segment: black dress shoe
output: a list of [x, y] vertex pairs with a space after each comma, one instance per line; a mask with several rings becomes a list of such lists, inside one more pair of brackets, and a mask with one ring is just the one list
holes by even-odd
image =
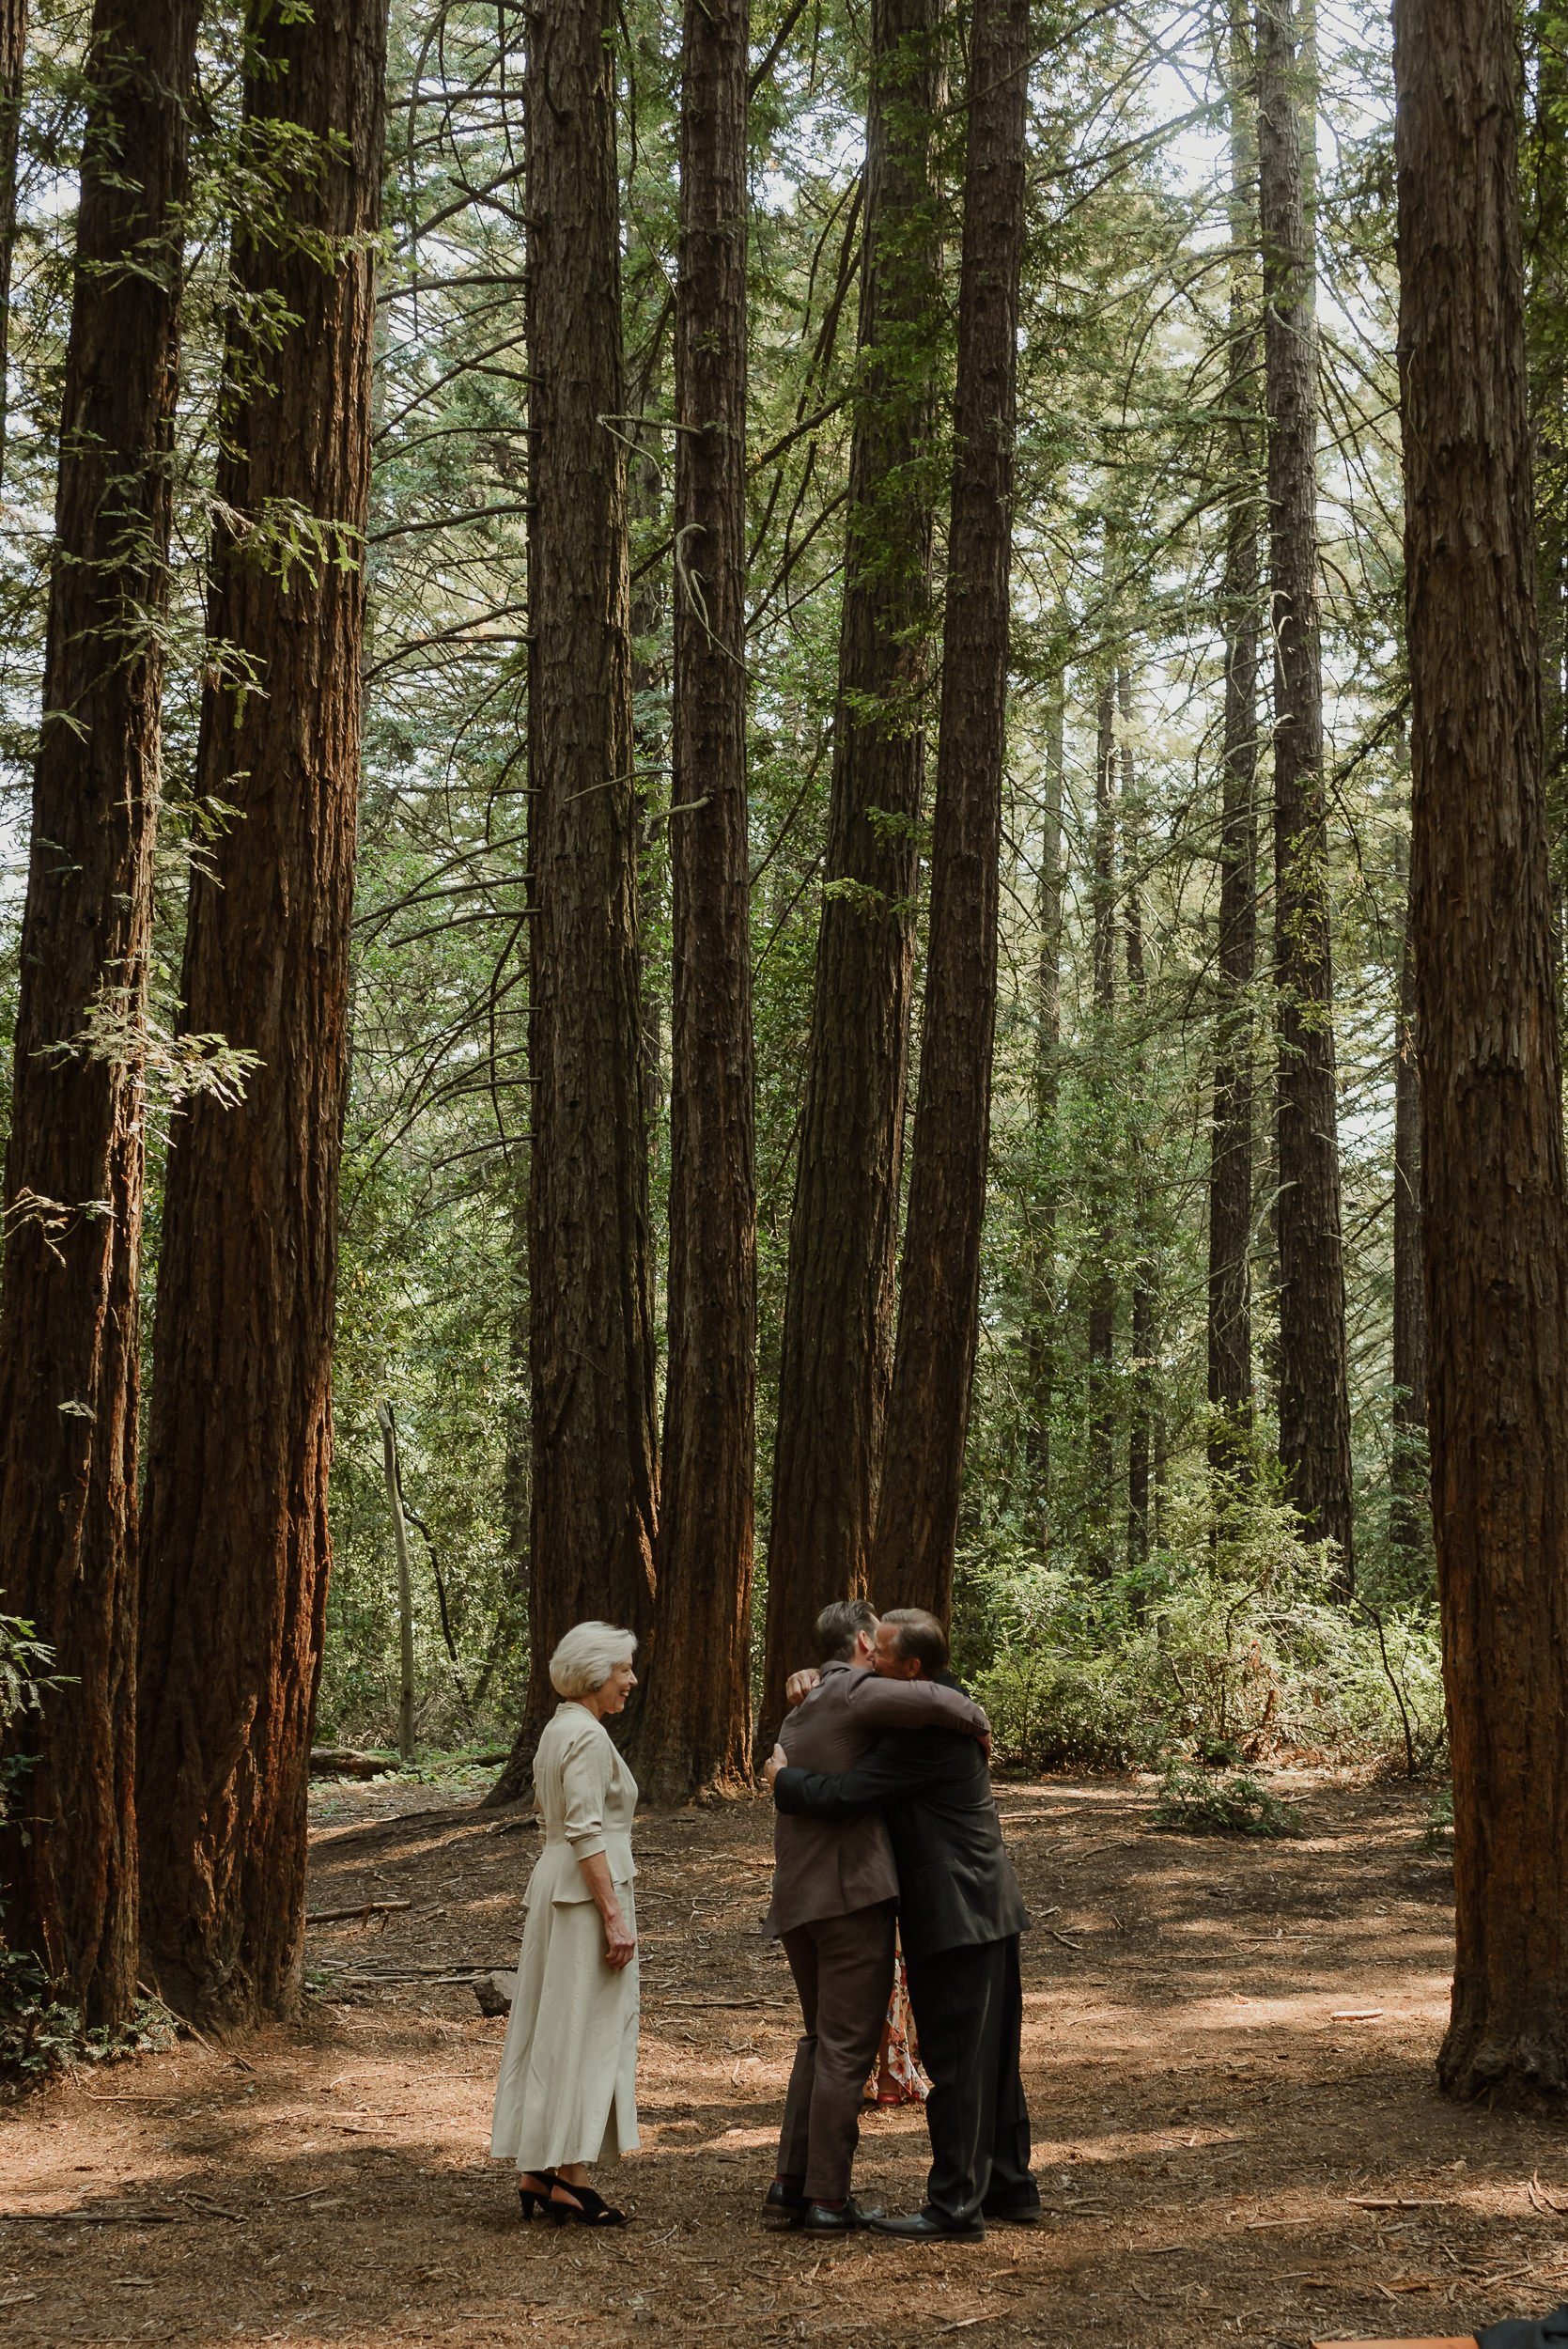
[[911, 2215], [893, 2217], [879, 2217], [871, 2218], [869, 2224], [874, 2232], [906, 2241], [922, 2242], [976, 2242], [985, 2240], [986, 2227], [982, 2218], [962, 2220], [930, 2208]]
[[881, 2210], [863, 2207], [853, 2198], [849, 2198], [841, 2207], [813, 2201], [806, 2208], [802, 2223], [804, 2232], [812, 2235], [843, 2235], [882, 2221]]
[[775, 2178], [768, 2188], [762, 2207], [765, 2221], [776, 2232], [799, 2230], [804, 2223], [808, 2204], [804, 2193], [794, 2193], [780, 2180]]

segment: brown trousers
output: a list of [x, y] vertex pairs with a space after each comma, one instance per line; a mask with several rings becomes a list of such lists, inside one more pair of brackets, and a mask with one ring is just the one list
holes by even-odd
[[780, 2176], [801, 2179], [810, 2201], [838, 2202], [848, 2197], [865, 2082], [876, 2060], [891, 1993], [894, 1950], [895, 1904], [892, 1900], [843, 1915], [811, 1921], [786, 1931], [781, 1937], [800, 1998], [805, 2030], [798, 2045], [788, 2090], [777, 2166]]

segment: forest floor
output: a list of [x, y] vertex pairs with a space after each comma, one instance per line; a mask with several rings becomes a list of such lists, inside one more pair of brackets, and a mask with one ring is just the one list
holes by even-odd
[[[1308, 1821], [1301, 1842], [1199, 1841], [1152, 1830], [1153, 1787], [1141, 1780], [1004, 1783], [998, 1797], [1035, 1922], [1025, 1941], [1025, 2068], [1046, 2215], [1035, 2231], [994, 2227], [984, 2245], [910, 2250], [868, 2235], [836, 2246], [764, 2232], [757, 2222], [796, 2030], [786, 1968], [757, 1930], [768, 1886], [769, 1812], [759, 1799], [646, 1817], [639, 1826], [644, 2150], [609, 2180], [636, 2220], [618, 2233], [521, 2226], [506, 2171], [487, 2160], [489, 2103], [504, 2024], [481, 2018], [470, 1989], [433, 1979], [464, 1961], [514, 1964], [522, 1889], [538, 1840], [521, 1814], [453, 1808], [453, 1790], [386, 1782], [316, 1792], [311, 1908], [407, 1901], [381, 1917], [311, 1929], [309, 2021], [218, 2048], [194, 2043], [52, 2086], [0, 2118], [0, 2343], [181, 2342], [637, 2344], [647, 2326], [701, 2349], [811, 2340], [864, 2349], [969, 2341], [1157, 2349], [1237, 2341], [1290, 2349], [1330, 2337], [1461, 2333], [1568, 2296], [1568, 2139], [1560, 2123], [1446, 2104], [1433, 2083], [1449, 1970], [1450, 1869], [1421, 1843], [1428, 1797], [1405, 1785], [1305, 1770], [1274, 1779]], [[894, 2210], [920, 2204], [926, 2155], [922, 2112], [909, 2108], [867, 2119], [857, 2184]]]

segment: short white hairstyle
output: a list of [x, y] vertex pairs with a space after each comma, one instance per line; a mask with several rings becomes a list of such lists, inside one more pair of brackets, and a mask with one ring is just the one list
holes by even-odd
[[617, 1666], [630, 1661], [638, 1641], [632, 1632], [595, 1620], [579, 1623], [566, 1634], [550, 1658], [549, 1672], [552, 1687], [563, 1699], [578, 1699], [601, 1688]]

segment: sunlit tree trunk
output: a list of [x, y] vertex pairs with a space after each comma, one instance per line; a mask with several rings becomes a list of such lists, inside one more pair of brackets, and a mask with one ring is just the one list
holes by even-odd
[[68, 1684], [16, 1729], [30, 1761], [0, 1836], [0, 1903], [8, 1942], [39, 1954], [56, 1989], [96, 2025], [126, 2020], [136, 1982], [136, 1853], [132, 1777], [135, 1677], [138, 1312], [145, 1116], [142, 1078], [168, 572], [183, 205], [198, 8], [190, 0], [158, 10], [99, 0], [91, 29], [71, 317], [65, 372], [41, 731], [34, 778], [28, 878], [22, 940], [0, 1303], [0, 1609], [32, 1621]]
[[0, 485], [3, 485], [8, 414], [8, 333], [18, 210], [18, 158], [27, 23], [27, 0], [0, 0]]
[[558, 1702], [547, 1676], [551, 1652], [576, 1621], [603, 1618], [645, 1637], [652, 1618], [658, 1476], [636, 891], [639, 830], [632, 723], [626, 450], [610, 421], [624, 414], [613, 13], [597, 0], [559, 0], [530, 14], [527, 74], [531, 486], [529, 736], [532, 879], [530, 1050], [533, 1089], [530, 1222], [533, 1454], [529, 1681], [521, 1727], [491, 1801], [526, 1793], [536, 1740]]
[[755, 1207], [745, 672], [747, 118], [748, 9], [745, 0], [687, 0], [683, 50], [680, 250], [675, 311], [676, 389], [675, 676], [671, 837], [673, 948], [668, 1362], [658, 1562], [659, 1624], [637, 1757], [640, 1781], [653, 1799], [675, 1801], [750, 1772], [749, 1671], [755, 1416]]
[[[1421, 1206], [1421, 1095], [1416, 1024], [1414, 932], [1407, 900], [1401, 953], [1394, 1057], [1395, 1135], [1394, 1151], [1392, 1348], [1393, 1532], [1407, 1548], [1424, 1548], [1427, 1510], [1425, 1458], [1427, 1350]], [[1405, 878], [1405, 857], [1401, 856], [1401, 879]]]
[[348, 1061], [349, 957], [358, 796], [375, 289], [383, 138], [385, 0], [317, 0], [309, 12], [253, 0], [244, 74], [244, 138], [257, 160], [289, 155], [273, 220], [262, 213], [236, 223], [225, 422], [197, 781], [203, 796], [238, 811], [192, 880], [182, 984], [187, 1025], [258, 1055], [242, 1107], [198, 1101], [181, 1124], [165, 1190], [145, 1519], [139, 1750], [144, 1948], [165, 1997], [195, 2017], [225, 2026], [295, 2010], [302, 1980], [308, 1761], [330, 1560], [331, 1369], [337, 1264], [337, 1191]]
[[1051, 1424], [1056, 1383], [1057, 1250], [1058, 1213], [1054, 1168], [1060, 1078], [1062, 911], [1062, 837], [1065, 703], [1064, 682], [1053, 693], [1048, 715], [1045, 792], [1039, 840], [1035, 900], [1038, 933], [1034, 995], [1034, 1044], [1032, 1087], [1036, 1197], [1031, 1237], [1031, 1315], [1028, 1337], [1029, 1390], [1027, 1453], [1039, 1507], [1042, 1544], [1048, 1551], [1053, 1534]]
[[896, 1349], [872, 1559], [874, 1587], [948, 1617], [978, 1330], [981, 1238], [986, 1191], [998, 954], [998, 909], [1006, 720], [1019, 279], [1024, 223], [1029, 0], [976, 0], [970, 21], [967, 158], [959, 291], [954, 456], [922, 1059], [902, 1267]]
[[939, 296], [933, 142], [940, 85], [940, 0], [872, 0], [859, 350], [826, 874], [790, 1235], [768, 1543], [768, 1612], [759, 1742], [768, 1742], [782, 1716], [787, 1672], [812, 1655], [812, 1627], [822, 1604], [863, 1588], [877, 1501], [892, 1364], [896, 1242], [908, 1055], [927, 675], [932, 509], [930, 462]]
[[1561, 1828], [1568, 1802], [1568, 1262], [1556, 983], [1542, 756], [1531, 469], [1518, 210], [1515, 16], [1506, 0], [1398, 0], [1394, 15], [1407, 630], [1412, 689], [1413, 875], [1433, 1498], [1453, 1775], [1456, 1953], [1451, 2021], [1438, 2061], [1439, 2080], [1453, 2094], [1568, 2092], [1568, 1918]]
[[1093, 1002], [1093, 1079], [1098, 1131], [1097, 1163], [1093, 1179], [1095, 1258], [1091, 1267], [1087, 1341], [1087, 1380], [1090, 1549], [1099, 1572], [1110, 1573], [1111, 1563], [1116, 1409], [1113, 1384], [1113, 1354], [1116, 1302], [1114, 1200], [1110, 1173], [1112, 1123], [1111, 1061], [1115, 1005], [1115, 956], [1116, 712], [1114, 671], [1106, 667], [1097, 692], [1092, 887]]
[[1288, 1489], [1310, 1537], [1336, 1543], [1340, 1592], [1354, 1588], [1352, 1481], [1338, 1141], [1328, 858], [1318, 606], [1316, 501], [1316, 339], [1312, 248], [1307, 226], [1298, 24], [1292, 0], [1260, 0], [1257, 13], [1259, 219], [1264, 271], [1271, 619], [1274, 646], [1274, 776], [1281, 1364], [1279, 1444]]
[[1132, 1569], [1146, 1562], [1151, 1535], [1151, 1477], [1157, 1397], [1156, 1359], [1158, 1295], [1145, 1158], [1144, 1110], [1146, 1091], [1145, 1034], [1147, 977], [1140, 868], [1143, 852], [1141, 814], [1132, 744], [1133, 711], [1129, 673], [1124, 668], [1117, 675], [1118, 705], [1122, 724], [1121, 767], [1125, 870], [1123, 912], [1128, 1011], [1132, 1024], [1132, 1102], [1131, 1152], [1133, 1241], [1129, 1303], [1130, 1408], [1128, 1419], [1127, 1563]]
[[1253, 1146], [1253, 988], [1256, 962], [1259, 561], [1257, 478], [1261, 453], [1254, 420], [1259, 350], [1253, 316], [1253, 273], [1247, 257], [1255, 246], [1255, 144], [1251, 116], [1251, 58], [1245, 7], [1233, 0], [1230, 29], [1231, 213], [1233, 251], [1226, 399], [1230, 490], [1221, 602], [1225, 675], [1221, 764], [1220, 876], [1218, 952], [1219, 1003], [1210, 1138], [1207, 1330], [1210, 1461], [1217, 1470], [1248, 1474], [1252, 1397], [1250, 1267]]

